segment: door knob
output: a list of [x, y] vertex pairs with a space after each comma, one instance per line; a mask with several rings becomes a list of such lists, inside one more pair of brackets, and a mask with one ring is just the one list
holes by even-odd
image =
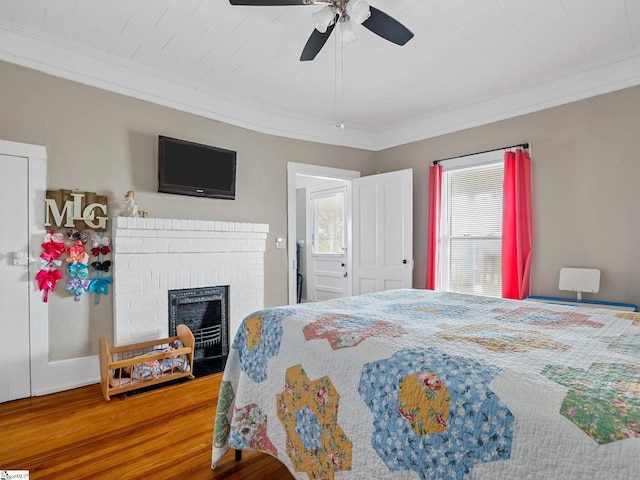
[[405, 259], [403, 259], [402, 263], [405, 264], [407, 264], [407, 260]]
[[348, 277], [348, 272], [345, 272], [343, 275], [344, 278]]
[[25, 251], [20, 251], [18, 252], [14, 252], [13, 257], [13, 265], [16, 266], [27, 266], [29, 263], [30, 258], [29, 256], [29, 252]]

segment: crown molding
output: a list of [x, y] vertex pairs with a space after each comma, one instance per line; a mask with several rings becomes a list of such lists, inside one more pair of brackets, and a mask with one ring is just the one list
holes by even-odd
[[640, 84], [640, 48], [624, 56], [614, 58], [548, 81], [473, 104], [414, 119], [381, 131], [370, 131], [363, 128], [351, 127], [339, 129], [313, 118], [295, 116], [282, 112], [266, 111], [237, 98], [203, 89], [197, 84], [176, 76], [38, 31], [0, 20], [0, 60], [33, 69], [47, 74], [197, 115], [239, 127], [266, 134], [320, 143], [377, 151], [534, 112]]
[[535, 112], [635, 86], [640, 85], [640, 49], [636, 49], [627, 55], [613, 58], [555, 78], [473, 104], [412, 120], [412, 122], [394, 126], [384, 132], [383, 141], [375, 150], [380, 150], [487, 124]]

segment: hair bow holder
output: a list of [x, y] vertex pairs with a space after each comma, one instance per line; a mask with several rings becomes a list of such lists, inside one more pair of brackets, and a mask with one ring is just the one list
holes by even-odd
[[[95, 293], [95, 304], [99, 304], [99, 296], [108, 294], [108, 287], [112, 282], [111, 276], [104, 276], [112, 266], [112, 260], [104, 260], [103, 256], [111, 252], [109, 245], [110, 241], [108, 237], [103, 237], [101, 232], [93, 235], [86, 231], [79, 231], [70, 227], [67, 231], [67, 237], [73, 243], [65, 247], [65, 235], [52, 230], [45, 235], [41, 246], [42, 250], [39, 271], [36, 278], [40, 291], [44, 292], [42, 301], [47, 302], [49, 297], [49, 292], [54, 291], [57, 283], [63, 276], [64, 271], [67, 276], [66, 289], [73, 297], [77, 303], [85, 293]], [[93, 245], [90, 252], [98, 259], [89, 263], [90, 255], [84, 245], [90, 238]], [[90, 271], [97, 271], [97, 276], [90, 279]], [[63, 263], [60, 258], [63, 253], [67, 253]], [[61, 267], [66, 262], [66, 268]]]
[[108, 285], [112, 283], [112, 279], [111, 276], [102, 276], [103, 272], [108, 273], [112, 263], [110, 260], [103, 260], [103, 255], [110, 253], [109, 242], [109, 237], [103, 237], [101, 232], [98, 234], [94, 234], [91, 238], [93, 244], [92, 255], [98, 257], [98, 261], [92, 262], [91, 265], [97, 272], [97, 276], [90, 279], [90, 283], [88, 289], [89, 293], [95, 293], [95, 303], [97, 306], [101, 294], [108, 295]]
[[42, 251], [40, 256], [41, 260], [40, 270], [36, 276], [39, 290], [44, 292], [43, 297], [43, 302], [48, 302], [49, 292], [55, 290], [57, 281], [62, 278], [62, 274], [58, 269], [62, 263], [59, 259], [65, 248], [62, 234], [55, 233], [53, 230], [45, 235], [41, 244]]
[[[80, 301], [82, 295], [87, 292], [90, 282], [87, 277], [89, 273], [88, 266], [88, 261], [89, 257], [81, 240], [77, 238], [74, 245], [67, 247], [66, 251], [68, 255], [66, 259], [67, 264], [67, 282], [66, 289], [73, 296], [76, 302]], [[70, 233], [70, 238], [73, 238]]]

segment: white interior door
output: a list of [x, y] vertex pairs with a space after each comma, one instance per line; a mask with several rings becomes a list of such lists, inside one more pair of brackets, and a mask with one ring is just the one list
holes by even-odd
[[412, 169], [357, 178], [352, 181], [353, 197], [352, 213], [353, 217], [353, 295], [399, 288], [412, 288], [413, 253], [413, 216]]
[[28, 261], [29, 257], [29, 230], [28, 217], [29, 200], [28, 159], [24, 157], [0, 154], [0, 166], [3, 171], [0, 182], [0, 223], [3, 227], [3, 233], [0, 237], [0, 337], [3, 341], [0, 350], [0, 363], [3, 369], [0, 379], [0, 402], [31, 396], [30, 364], [29, 271]]
[[338, 187], [322, 184], [306, 187], [306, 202], [308, 206], [307, 225], [306, 258], [307, 299], [311, 301], [319, 301], [351, 296], [351, 279], [349, 275], [348, 258], [347, 252], [348, 248], [350, 212], [350, 187], [344, 182], [339, 182], [343, 185]]

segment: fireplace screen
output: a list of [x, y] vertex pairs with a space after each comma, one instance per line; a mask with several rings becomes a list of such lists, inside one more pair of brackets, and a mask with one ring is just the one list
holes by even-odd
[[191, 289], [175, 290], [169, 290], [169, 336], [175, 335], [177, 324], [185, 324], [190, 328], [195, 337], [194, 360], [194, 375], [199, 376], [221, 371], [223, 370], [228, 354], [228, 337], [229, 323], [228, 304], [229, 286], [217, 286]]

